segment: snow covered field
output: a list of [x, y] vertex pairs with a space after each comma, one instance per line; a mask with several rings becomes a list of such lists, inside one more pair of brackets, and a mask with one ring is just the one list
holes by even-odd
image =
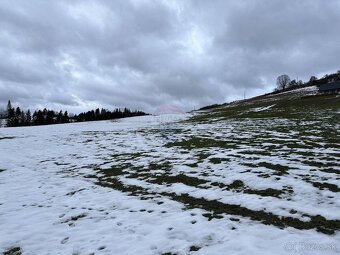
[[[339, 125], [327, 119], [248, 118], [224, 118], [220, 116], [209, 122], [186, 121], [191, 115], [174, 115], [138, 117], [111, 122], [107, 121], [48, 126], [0, 129], [0, 252], [18, 249], [24, 254], [266, 254], [340, 254], [340, 176], [338, 131]], [[260, 112], [255, 109], [247, 114], [263, 114], [270, 108], [262, 108]]]

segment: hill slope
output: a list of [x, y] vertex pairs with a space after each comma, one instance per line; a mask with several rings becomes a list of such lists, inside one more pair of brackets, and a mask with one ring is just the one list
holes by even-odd
[[314, 115], [324, 114], [326, 118], [328, 118], [328, 114], [337, 116], [337, 114], [340, 108], [340, 95], [326, 95], [318, 94], [316, 86], [315, 86], [274, 94], [264, 95], [244, 100], [237, 101], [230, 103], [214, 107], [208, 110], [198, 111], [199, 114], [196, 119], [200, 119], [210, 121], [217, 117], [228, 117], [237, 118], [242, 116], [242, 118], [251, 117], [275, 117], [282, 118], [287, 117], [289, 118], [298, 116], [299, 114], [303, 115], [313, 115], [309, 117], [315, 117]]
[[335, 254], [340, 238], [340, 198], [339, 97], [334, 95], [302, 98], [307, 92], [301, 92], [255, 98], [192, 114], [139, 117], [112, 122], [108, 121], [39, 127], [2, 129], [0, 136], [0, 237], [0, 251], [19, 249], [25, 254], [196, 254], [285, 254], [291, 252], [309, 252], [308, 247], [313, 247], [313, 254]]

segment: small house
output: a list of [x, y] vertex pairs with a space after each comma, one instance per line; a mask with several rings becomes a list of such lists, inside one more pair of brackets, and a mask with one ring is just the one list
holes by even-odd
[[328, 83], [320, 85], [319, 88], [319, 92], [327, 94], [333, 94], [340, 93], [340, 81], [336, 81], [334, 82]]

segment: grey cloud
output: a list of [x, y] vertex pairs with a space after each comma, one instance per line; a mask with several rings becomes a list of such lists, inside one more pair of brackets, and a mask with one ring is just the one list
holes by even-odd
[[276, 76], [285, 73], [307, 80], [311, 75], [339, 70], [338, 60], [340, 36], [338, 32], [340, 5], [339, 1], [307, 0], [296, 1], [264, 0], [227, 1], [223, 0], [161, 1], [150, 0], [140, 1], [46, 1], [39, 0], [32, 2], [18, 0], [1, 2], [0, 10], [0, 104], [5, 105], [8, 99], [22, 106], [34, 108], [43, 106], [78, 112], [96, 106], [137, 108], [151, 112], [162, 104], [174, 104], [186, 110], [214, 103], [241, 98], [246, 89], [248, 97], [274, 89]]

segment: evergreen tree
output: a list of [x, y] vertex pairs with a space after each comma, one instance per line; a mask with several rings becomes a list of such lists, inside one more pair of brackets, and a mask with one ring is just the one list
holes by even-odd
[[45, 107], [42, 112], [44, 121], [43, 120], [43, 124], [46, 124], [47, 113], [47, 109]]
[[26, 114], [26, 118], [25, 125], [30, 126], [32, 123], [32, 118], [30, 110], [27, 110]]
[[26, 125], [26, 116], [24, 111], [21, 111], [19, 118], [19, 126], [23, 126]]
[[9, 99], [7, 106], [7, 110], [6, 108], [7, 112], [7, 117], [10, 118], [14, 116], [14, 109], [12, 107], [11, 102]]
[[35, 110], [33, 117], [34, 115], [34, 124], [37, 125], [43, 125], [44, 123], [44, 116], [42, 111], [40, 110], [36, 111]]
[[95, 118], [96, 120], [100, 120], [101, 118], [100, 110], [98, 107], [95, 111]]
[[11, 127], [16, 127], [20, 125], [21, 123], [21, 111], [20, 107], [17, 107], [14, 112], [14, 107], [13, 110], [14, 113], [13, 116], [9, 118], [9, 123]]
[[45, 122], [47, 125], [50, 124], [54, 124], [54, 118], [55, 114], [54, 111], [48, 110], [47, 110], [46, 114], [46, 118]]
[[6, 111], [7, 115], [7, 126], [12, 127], [14, 124], [15, 126], [15, 111], [11, 104], [10, 99], [8, 102]]
[[69, 118], [68, 113], [69, 112], [65, 111], [63, 116], [62, 119], [62, 123], [69, 123]]
[[58, 114], [57, 117], [57, 123], [59, 123], [57, 124], [62, 123], [63, 115], [62, 109]]

